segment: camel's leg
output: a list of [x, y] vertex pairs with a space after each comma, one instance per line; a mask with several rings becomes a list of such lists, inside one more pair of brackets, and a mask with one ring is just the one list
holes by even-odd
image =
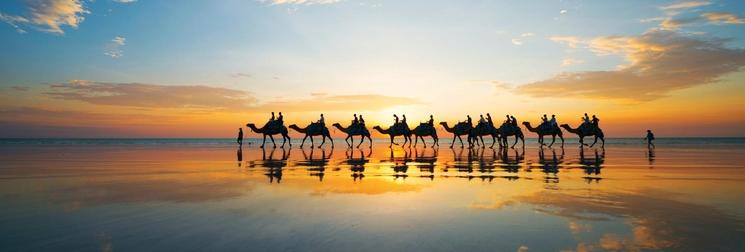
[[480, 141], [481, 139], [481, 144], [482, 148], [485, 148], [485, 143], [483, 139], [483, 136], [481, 135], [479, 135]]
[[561, 141], [561, 146], [563, 149], [564, 145], [564, 139], [562, 134], [558, 134], [559, 137]]
[[263, 137], [262, 146], [261, 144], [260, 148], [264, 148], [266, 139], [266, 136], [268, 135], [264, 134], [263, 133]]
[[[414, 146], [416, 149], [417, 143], [418, 145], [418, 140], [419, 136], [415, 136]], [[426, 147], [426, 144], [425, 145]]]
[[331, 146], [333, 150], [334, 147], [334, 143], [333, 138], [331, 138], [330, 134], [328, 135], [327, 136], [331, 142]]
[[392, 148], [392, 146], [394, 143], [394, 136], [392, 135], [390, 135], [390, 143], [389, 148]]
[[274, 140], [272, 135], [269, 135], [271, 141], [272, 141], [274, 149], [275, 147], [276, 149], [276, 144], [275, 140]]
[[[370, 143], [369, 147], [372, 148], [373, 144], [373, 142], [370, 135], [367, 135], [367, 137]], [[364, 138], [366, 136], [363, 136], [363, 140]]]
[[580, 148], [581, 148], [585, 145], [583, 140], [584, 138], [584, 136], [580, 136], [580, 141], [579, 139], [580, 144]]
[[326, 138], [326, 136], [324, 135], [322, 135], [322, 142], [319, 146], [319, 149], [323, 147], [322, 146], [325, 144]]
[[599, 138], [601, 139], [602, 143], [601, 147], [604, 149], [604, 144], [605, 142], [604, 137]]
[[462, 149], [464, 146], [462, 139], [460, 135], [457, 136], [460, 142], [461, 146]]
[[[283, 139], [286, 138], [287, 140], [287, 144], [288, 142], [289, 147], [292, 147], [291, 138], [286, 133], [283, 135]], [[284, 147], [284, 143], [283, 141], [283, 145]]]
[[515, 135], [515, 141], [513, 145], [512, 146], [513, 149], [514, 147], [517, 143], [519, 139], [519, 136], [517, 135]]
[[596, 144], [598, 139], [597, 134], [595, 137], [594, 135], [594, 140], [592, 144], [590, 146], [591, 148]]
[[452, 142], [450, 148], [453, 148], [456, 138], [456, 136], [455, 134], [452, 140]]
[[310, 137], [309, 135], [311, 142], [311, 149], [314, 148], [314, 140], [312, 134]]
[[437, 135], [435, 134], [432, 136], [434, 141], [433, 147], [433, 149], [436, 144], [439, 148], [439, 139]]
[[550, 145], [549, 143], [549, 147], [553, 147], [551, 146], [555, 143], [556, 135], [552, 135], [552, 141]]
[[[347, 143], [350, 148], [353, 144], [353, 140], [352, 135], [348, 135], [345, 139], [345, 143]], [[349, 140], [347, 139], [352, 138], [352, 143], [350, 146]]]
[[[308, 138], [308, 134], [307, 136], [306, 134], [302, 141], [300, 147], [303, 148], [305, 140]], [[312, 140], [312, 137], [311, 138]]]

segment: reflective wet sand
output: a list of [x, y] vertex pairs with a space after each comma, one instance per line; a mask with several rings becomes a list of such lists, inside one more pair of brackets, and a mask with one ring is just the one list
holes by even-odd
[[608, 145], [604, 148], [579, 148], [575, 145], [540, 149], [530, 143], [525, 149], [449, 148], [447, 143], [438, 148], [390, 148], [378, 142], [372, 148], [348, 149], [338, 139], [336, 149], [269, 148], [264, 150], [251, 146], [238, 151], [233, 145], [131, 144], [0, 144], [0, 212], [2, 251], [57, 250], [327, 250], [398, 251], [423, 250], [555, 251], [564, 250], [584, 251], [629, 250], [741, 251], [745, 248], [745, 172], [745, 147], [741, 144], [661, 146], [651, 152], [643, 145]]

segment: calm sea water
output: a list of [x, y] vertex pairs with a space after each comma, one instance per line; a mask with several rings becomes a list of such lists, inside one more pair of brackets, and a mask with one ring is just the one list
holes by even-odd
[[372, 148], [348, 149], [342, 139], [336, 139], [334, 148], [300, 148], [297, 142], [290, 148], [257, 148], [257, 139], [246, 139], [253, 143], [240, 149], [229, 139], [0, 139], [0, 251], [110, 251], [114, 250], [141, 251], [224, 251], [247, 250], [270, 251], [302, 250], [319, 251], [623, 251], [744, 251], [745, 247], [745, 138], [665, 138], [656, 140], [657, 148], [650, 151], [640, 139], [608, 139], [605, 148], [581, 148], [570, 138], [564, 148], [539, 148], [531, 138], [525, 148], [448, 148], [451, 139], [441, 139], [440, 148], [387, 147], [387, 141], [378, 139]]

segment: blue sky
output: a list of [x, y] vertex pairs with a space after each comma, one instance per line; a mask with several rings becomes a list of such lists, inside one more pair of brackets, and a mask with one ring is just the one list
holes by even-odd
[[[263, 1], [241, 0], [213, 1], [123, 1], [27, 0], [0, 2], [0, 48], [3, 56], [0, 60], [0, 87], [30, 87], [42, 93], [48, 85], [76, 80], [111, 83], [146, 83], [156, 85], [199, 85], [243, 91], [258, 97], [258, 105], [291, 99], [312, 99], [312, 94], [339, 95], [384, 95], [408, 97], [430, 105], [454, 94], [465, 97], [474, 92], [478, 102], [463, 98], [452, 99], [465, 105], [455, 108], [433, 105], [429, 108], [452, 114], [471, 106], [503, 106], [535, 99], [520, 93], [511, 94], [503, 90], [548, 80], [562, 73], [578, 73], [588, 71], [611, 71], [628, 66], [631, 53], [618, 51], [605, 55], [599, 54], [593, 39], [619, 37], [637, 38], [644, 34], [663, 31], [676, 38], [727, 40], [717, 47], [739, 50], [745, 46], [744, 22], [745, 2], [739, 1], [357, 1]], [[55, 3], [78, 5], [82, 8], [71, 15], [78, 19], [72, 23], [51, 17], [61, 12], [44, 13], [44, 7]], [[598, 101], [597, 97], [582, 98], [581, 105], [621, 110], [617, 101]], [[558, 106], [574, 112], [573, 101], [558, 101], [551, 97], [544, 107], [531, 108], [528, 112]], [[58, 31], [43, 23], [17, 20], [44, 14], [60, 25]], [[650, 90], [657, 98], [704, 82], [662, 90]], [[738, 69], [714, 73], [717, 78], [743, 80], [732, 76]], [[571, 45], [552, 38], [569, 37], [579, 40], [579, 45]], [[681, 23], [674, 27], [665, 27], [665, 19]], [[424, 110], [420, 108], [395, 107], [405, 112]], [[602, 94], [601, 98], [618, 98], [611, 94]], [[714, 64], [731, 64], [736, 58]], [[704, 13], [725, 14], [710, 18]], [[12, 106], [28, 106], [22, 100]], [[480, 102], [489, 98], [503, 102]]]

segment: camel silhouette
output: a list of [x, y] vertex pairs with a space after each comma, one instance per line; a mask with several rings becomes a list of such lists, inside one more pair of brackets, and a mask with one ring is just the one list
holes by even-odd
[[288, 131], [286, 127], [279, 122], [281, 121], [275, 120], [267, 123], [261, 128], [257, 128], [252, 122], [245, 125], [255, 132], [263, 135], [263, 139], [262, 144], [259, 148], [264, 148], [266, 137], [269, 136], [275, 148], [276, 144], [273, 138], [273, 135], [281, 134], [283, 138], [283, 142], [281, 146], [283, 148], [286, 142], [287, 142], [291, 148], [291, 140], [288, 135]]
[[314, 143], [313, 136], [322, 136], [322, 143], [317, 147], [321, 149], [328, 137], [331, 142], [331, 147], [334, 147], [333, 139], [331, 138], [330, 133], [328, 129], [324, 124], [318, 123], [312, 123], [305, 128], [301, 128], [294, 124], [293, 124], [288, 127], [300, 133], [305, 134], [305, 136], [302, 141], [300, 147], [302, 148], [306, 139], [310, 136], [311, 142], [311, 148], [314, 148]]
[[500, 126], [499, 131], [503, 143], [505, 147], [509, 146], [507, 141], [509, 136], [515, 136], [515, 141], [513, 145], [510, 147], [513, 148], [517, 144], [518, 140], [522, 140], [522, 145], [524, 148], [525, 144], [524, 139], [524, 135], [520, 127], [517, 127], [513, 125], [505, 123]]
[[502, 146], [502, 143], [498, 139], [500, 135], [499, 130], [492, 125], [488, 123], [480, 123], [475, 127], [473, 127], [469, 134], [469, 138], [478, 145], [480, 139], [482, 147], [485, 147], [485, 143], [483, 139], [483, 135], [488, 135], [492, 136], [493, 141], [491, 147], [492, 149], [495, 143], [499, 142], [499, 146]]
[[387, 129], [383, 129], [379, 126], [372, 127], [376, 130], [382, 134], [390, 135], [390, 143], [389, 147], [392, 147], [392, 145], [399, 145], [393, 141], [396, 136], [404, 136], [404, 142], [402, 146], [405, 146], [408, 142], [410, 145], [411, 131], [408, 126], [402, 123], [397, 123], [399, 124], [395, 124]]
[[[372, 141], [370, 133], [366, 127], [362, 123], [354, 124], [350, 125], [349, 127], [345, 128], [338, 123], [334, 123], [332, 126], [347, 134], [347, 138], [345, 138], [345, 142], [347, 143], [349, 147], [353, 147], [353, 136], [359, 135], [361, 138], [360, 142], [357, 146], [358, 149], [364, 141], [365, 137], [367, 137], [370, 143], [371, 148], [373, 141]], [[347, 140], [351, 139], [351, 143]]]
[[530, 123], [531, 122], [526, 121], [522, 123], [524, 124], [528, 131], [533, 132], [538, 134], [539, 138], [539, 143], [541, 146], [545, 145], [544, 140], [544, 136], [548, 135], [552, 135], [552, 142], [547, 146], [551, 147], [555, 142], [556, 135], [560, 138], [562, 143], [561, 146], [564, 147], [564, 140], [562, 131], [558, 128], [551, 127], [550, 125], [543, 125], [543, 124], [536, 128], [533, 128]]
[[469, 135], [471, 131], [472, 128], [468, 123], [464, 122], [460, 122], [456, 124], [452, 128], [448, 126], [447, 122], [440, 122], [440, 123], [446, 131], [453, 134], [453, 139], [450, 147], [451, 149], [454, 145], [456, 138], [460, 141], [461, 145], [461, 149], [464, 145], [461, 136], [464, 135], [468, 136], [467, 141], [468, 139], [469, 145], [470, 147], [471, 143], [471, 139]]
[[415, 141], [414, 146], [415, 148], [417, 145], [418, 140], [420, 137], [426, 149], [426, 143], [424, 139], [424, 136], [428, 136], [432, 137], [434, 142], [432, 146], [434, 147], [435, 145], [439, 146], [438, 140], [438, 136], [436, 130], [433, 125], [431, 125], [428, 123], [420, 123], [420, 125], [414, 128], [412, 131], [415, 137]]
[[566, 130], [571, 133], [577, 134], [579, 137], [580, 147], [588, 145], [584, 143], [584, 137], [589, 136], [594, 136], [594, 141], [592, 145], [589, 145], [589, 147], [593, 147], [597, 142], [599, 138], [602, 142], [602, 146], [604, 149], [604, 135], [602, 130], [593, 126], [589, 124], [584, 124], [575, 129], [567, 124], [561, 124], [560, 126]]

